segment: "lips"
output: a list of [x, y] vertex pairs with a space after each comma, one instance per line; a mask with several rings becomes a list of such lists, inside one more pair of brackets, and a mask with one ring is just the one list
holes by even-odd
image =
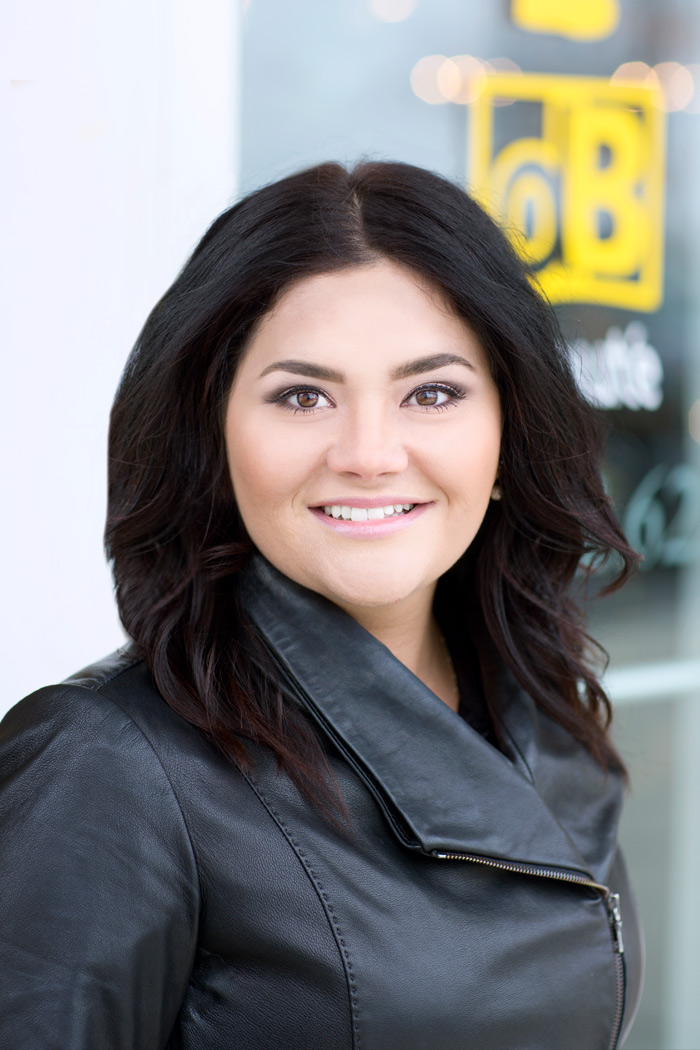
[[308, 508], [319, 522], [338, 534], [359, 539], [386, 537], [409, 526], [416, 520], [431, 506], [432, 502], [418, 502], [388, 497], [381, 498], [340, 500], [317, 504]]

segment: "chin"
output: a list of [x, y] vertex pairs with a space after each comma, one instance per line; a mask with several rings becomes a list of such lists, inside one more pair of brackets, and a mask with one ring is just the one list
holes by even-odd
[[368, 571], [359, 570], [357, 565], [352, 571], [342, 572], [337, 565], [326, 572], [319, 572], [316, 566], [308, 581], [300, 581], [306, 586], [320, 593], [341, 607], [348, 607], [374, 609], [396, 605], [435, 582], [429, 574], [423, 575], [408, 573], [404, 569], [385, 566]]

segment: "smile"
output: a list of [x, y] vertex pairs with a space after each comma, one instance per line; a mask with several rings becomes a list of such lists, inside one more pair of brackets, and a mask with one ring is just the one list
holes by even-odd
[[407, 503], [405, 504], [397, 504], [375, 507], [361, 507], [345, 505], [327, 505], [322, 507], [324, 514], [337, 519], [359, 522], [370, 520], [378, 520], [405, 514], [414, 509], [415, 504]]
[[308, 508], [319, 523], [337, 534], [359, 540], [366, 540], [390, 536], [409, 527], [416, 521], [432, 506], [432, 502], [417, 503], [407, 502], [397, 502], [371, 506], [366, 506], [376, 500], [361, 500], [366, 505], [360, 506], [342, 503], [320, 504]]

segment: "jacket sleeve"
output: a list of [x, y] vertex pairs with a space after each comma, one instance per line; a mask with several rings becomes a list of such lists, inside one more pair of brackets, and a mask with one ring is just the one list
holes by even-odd
[[0, 1046], [23, 1050], [158, 1050], [165, 1047], [187, 987], [196, 948], [199, 892], [195, 861], [184, 819], [167, 777], [147, 738], [122, 709], [102, 692], [73, 686], [42, 689], [15, 706], [0, 726]]

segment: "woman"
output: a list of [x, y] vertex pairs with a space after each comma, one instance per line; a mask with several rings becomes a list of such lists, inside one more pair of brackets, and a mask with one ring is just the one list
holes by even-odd
[[592, 414], [577, 392], [555, 324], [503, 236], [470, 198], [440, 177], [406, 165], [370, 162], [351, 171], [324, 164], [252, 194], [216, 220], [147, 322], [125, 370], [112, 413], [107, 543], [123, 624], [134, 643], [114, 656], [21, 702], [5, 719], [2, 740], [3, 916], [3, 1045], [81, 1050], [141, 1048], [356, 1050], [616, 1047], [632, 1018], [640, 990], [640, 933], [616, 837], [624, 771], [606, 732], [609, 703], [589, 663], [581, 615], [570, 593], [579, 565], [616, 555], [621, 584], [635, 564], [601, 485], [599, 442]]

